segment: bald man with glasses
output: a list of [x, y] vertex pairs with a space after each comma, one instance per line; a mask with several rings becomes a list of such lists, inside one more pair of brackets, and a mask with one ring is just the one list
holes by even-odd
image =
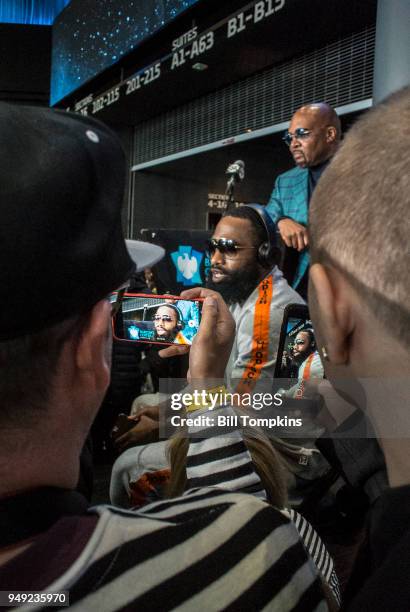
[[275, 223], [285, 244], [297, 257], [296, 269], [292, 285], [306, 300], [307, 288], [307, 279], [309, 263], [309, 244], [307, 228], [308, 212], [310, 198], [322, 173], [335, 153], [340, 142], [341, 130], [340, 121], [334, 109], [324, 103], [305, 105], [294, 113], [289, 126], [283, 137], [295, 162], [296, 167], [278, 176], [267, 209]]

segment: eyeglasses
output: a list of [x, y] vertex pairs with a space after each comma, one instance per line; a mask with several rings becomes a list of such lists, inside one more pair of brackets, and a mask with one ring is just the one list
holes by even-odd
[[155, 315], [153, 318], [154, 321], [171, 322], [173, 321], [172, 317], [169, 315]]
[[212, 256], [215, 252], [217, 248], [220, 253], [225, 255], [232, 256], [236, 254], [238, 250], [251, 249], [255, 249], [257, 248], [252, 246], [247, 247], [243, 246], [238, 246], [234, 239], [218, 238], [220, 239], [211, 238], [207, 243], [207, 252]]
[[293, 133], [292, 133], [287, 130], [283, 133], [282, 139], [289, 147], [294, 137], [297, 140], [303, 140], [308, 138], [312, 131], [301, 127], [302, 128], [296, 128], [295, 132]]
[[297, 346], [305, 344], [306, 341], [304, 340], [296, 340], [294, 343], [294, 345], [298, 345]]

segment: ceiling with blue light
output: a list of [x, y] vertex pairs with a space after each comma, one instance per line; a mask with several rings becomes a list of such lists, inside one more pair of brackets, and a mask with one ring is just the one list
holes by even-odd
[[70, 0], [0, 0], [0, 23], [10, 23], [34, 25], [51, 25], [58, 14], [69, 4]]
[[53, 25], [52, 75], [51, 82], [51, 105], [55, 104], [105, 69], [114, 64], [146, 38], [198, 1], [199, 0], [72, 0], [65, 10], [56, 20]]

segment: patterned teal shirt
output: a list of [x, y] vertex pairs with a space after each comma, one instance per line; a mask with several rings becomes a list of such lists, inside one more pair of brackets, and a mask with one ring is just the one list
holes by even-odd
[[[275, 186], [266, 209], [276, 224], [280, 217], [288, 217], [301, 224], [307, 227], [308, 219], [309, 181], [309, 169], [296, 167], [278, 176]], [[292, 282], [293, 289], [297, 287], [305, 273], [309, 265], [309, 254], [306, 249], [300, 255], [294, 281]]]

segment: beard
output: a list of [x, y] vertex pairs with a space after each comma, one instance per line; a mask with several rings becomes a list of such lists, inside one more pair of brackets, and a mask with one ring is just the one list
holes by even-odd
[[241, 304], [245, 301], [258, 285], [260, 276], [260, 271], [255, 263], [251, 262], [239, 270], [229, 273], [221, 267], [221, 269], [228, 277], [217, 283], [213, 282], [211, 272], [207, 280], [206, 287], [220, 293], [223, 298], [228, 305]]
[[298, 367], [306, 360], [313, 351], [309, 348], [302, 353], [293, 356], [293, 360]]

